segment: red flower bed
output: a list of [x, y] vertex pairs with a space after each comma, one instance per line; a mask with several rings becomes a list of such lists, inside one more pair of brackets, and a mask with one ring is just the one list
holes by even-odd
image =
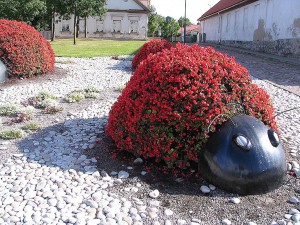
[[[209, 124], [220, 114], [232, 115], [238, 112], [232, 108], [237, 103], [242, 107], [246, 114], [254, 116], [276, 130], [276, 124], [273, 117], [274, 112], [272, 104], [267, 93], [253, 84], [247, 70], [239, 64], [233, 58], [215, 51], [213, 48], [204, 48], [196, 46], [188, 46], [179, 44], [175, 47], [150, 56], [139, 66], [118, 100], [113, 106], [110, 112], [108, 121], [107, 132], [113, 139], [118, 149], [128, 151], [138, 156], [155, 158], [157, 162], [164, 161], [168, 166], [189, 167], [192, 161], [197, 162], [199, 152], [211, 134], [208, 130]], [[228, 118], [220, 116], [212, 123], [210, 131], [214, 131]]]
[[53, 70], [55, 60], [55, 56], [49, 42], [36, 30], [32, 27], [22, 22], [5, 20], [0, 20], [0, 58], [8, 68], [8, 78], [17, 77], [31, 77], [35, 75], [44, 73]]
[[169, 49], [174, 46], [172, 46], [168, 41], [165, 40], [155, 39], [144, 44], [139, 51], [135, 56], [132, 61], [132, 69], [135, 70], [140, 63], [142, 61], [147, 58], [150, 53], [154, 54], [158, 52], [160, 52], [164, 49]]

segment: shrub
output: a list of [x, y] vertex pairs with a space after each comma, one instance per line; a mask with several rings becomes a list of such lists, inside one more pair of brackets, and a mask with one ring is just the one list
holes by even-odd
[[5, 130], [1, 132], [0, 133], [0, 138], [5, 139], [14, 139], [21, 138], [22, 136], [22, 132], [23, 131], [14, 129], [12, 130]]
[[33, 122], [30, 122], [28, 123], [21, 128], [24, 130], [30, 130], [34, 131], [39, 129], [40, 127], [41, 126], [37, 123]]
[[15, 115], [18, 111], [18, 107], [16, 105], [10, 104], [3, 104], [5, 105], [0, 105], [0, 116], [10, 116]]
[[54, 106], [47, 106], [44, 110], [43, 112], [46, 114], [54, 114], [58, 112], [60, 112], [64, 109], [62, 107]]
[[0, 20], [0, 60], [4, 62], [8, 69], [8, 78], [17, 77], [30, 77], [47, 72], [53, 70], [54, 66], [55, 56], [49, 42], [36, 30], [32, 27], [22, 22], [5, 20]]
[[264, 90], [253, 84], [247, 70], [239, 64], [233, 58], [215, 51], [213, 48], [204, 48], [196, 46], [189, 46], [178, 44], [176, 47], [150, 56], [138, 67], [133, 76], [117, 101], [113, 106], [109, 114], [108, 125], [106, 130], [115, 142], [118, 150], [126, 150], [137, 156], [142, 156], [146, 158], [155, 158], [156, 162], [163, 161], [169, 166], [189, 167], [191, 162], [197, 162], [199, 152], [211, 134], [208, 130], [210, 123], [214, 120], [210, 128], [211, 132], [215, 131], [226, 119], [226, 117], [215, 117], [221, 114], [232, 114], [232, 103], [241, 103], [246, 114], [254, 116], [276, 130], [276, 124], [273, 117], [274, 111], [268, 95]]
[[12, 125], [16, 123], [20, 123], [29, 121], [31, 118], [30, 114], [28, 114], [25, 112], [20, 112], [18, 113], [11, 119], [7, 122], [9, 125]]
[[82, 101], [85, 97], [84, 93], [81, 91], [76, 90], [71, 92], [67, 95], [66, 100], [67, 102], [71, 103], [78, 102]]
[[38, 109], [44, 109], [50, 106], [55, 106], [57, 105], [57, 101], [54, 100], [58, 98], [57, 97], [51, 93], [47, 91], [41, 91], [43, 92], [39, 92], [36, 96], [28, 98], [27, 100], [21, 102], [22, 105], [26, 107], [29, 106], [31, 106]]
[[169, 49], [173, 46], [168, 42], [166, 40], [154, 39], [144, 44], [139, 51], [134, 57], [132, 61], [132, 69], [135, 70], [140, 63], [142, 61], [147, 58], [147, 57], [150, 53], [154, 54], [158, 52], [160, 52], [164, 49]]

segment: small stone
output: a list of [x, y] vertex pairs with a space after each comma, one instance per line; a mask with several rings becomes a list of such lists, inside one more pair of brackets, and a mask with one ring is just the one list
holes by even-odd
[[210, 191], [209, 187], [208, 187], [204, 185], [202, 185], [200, 189], [202, 193], [206, 194], [211, 192]]
[[277, 223], [279, 225], [287, 225], [287, 224], [285, 220], [278, 220]]
[[290, 209], [288, 213], [291, 215], [298, 214], [299, 214], [299, 210], [298, 210], [294, 208], [293, 208], [291, 209]]
[[300, 220], [300, 214], [295, 214], [292, 216], [292, 220], [296, 222], [299, 222]]
[[152, 198], [157, 198], [159, 195], [159, 191], [157, 189], [149, 193], [149, 196]]
[[299, 164], [295, 161], [292, 161], [291, 164], [292, 164], [292, 168], [298, 168], [299, 169], [300, 168]]
[[184, 179], [182, 178], [177, 178], [175, 181], [178, 183], [180, 183], [184, 181]]
[[222, 221], [222, 225], [231, 225], [232, 224], [230, 220], [226, 219], [223, 219]]
[[285, 214], [285, 216], [283, 216], [287, 219], [291, 219], [292, 215], [290, 214]]
[[129, 173], [125, 171], [119, 171], [118, 176], [119, 179], [125, 179], [129, 177]]
[[6, 198], [5, 198], [3, 202], [3, 205], [9, 205], [13, 203], [14, 202], [14, 198], [10, 196]]
[[216, 188], [214, 185], [210, 184], [209, 185], [210, 190], [214, 191]]
[[147, 174], [147, 172], [146, 171], [142, 171], [141, 174], [143, 176]]
[[299, 202], [298, 198], [297, 198], [293, 196], [294, 197], [291, 197], [289, 201], [291, 202], [289, 203], [295, 204], [299, 203]]
[[177, 219], [177, 225], [186, 225], [187, 224], [185, 220], [183, 220], [179, 219], [178, 221]]
[[236, 197], [233, 198], [228, 201], [235, 204], [238, 204], [242, 201], [238, 198]]
[[172, 225], [171, 221], [169, 220], [165, 220], [165, 221], [164, 225]]
[[164, 213], [166, 216], [170, 216], [173, 215], [173, 211], [169, 209], [165, 209]]
[[160, 202], [156, 200], [152, 200], [149, 202], [150, 206], [159, 207], [160, 203]]
[[118, 172], [114, 171], [113, 171], [109, 174], [112, 176], [114, 176], [118, 175]]
[[91, 200], [87, 200], [86, 202], [85, 200], [85, 204], [93, 208], [98, 208], [98, 203], [95, 201]]
[[139, 158], [137, 158], [133, 161], [133, 165], [139, 165], [143, 164], [143, 159]]
[[252, 222], [247, 222], [247, 225], [258, 225], [256, 223]]

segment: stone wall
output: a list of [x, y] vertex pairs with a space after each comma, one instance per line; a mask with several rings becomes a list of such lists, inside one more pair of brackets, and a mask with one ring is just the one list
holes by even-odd
[[246, 41], [223, 41], [219, 42], [213, 41], [207, 41], [207, 43], [222, 44], [220, 45], [236, 47], [254, 51], [272, 54], [283, 56], [290, 56], [300, 58], [300, 39], [281, 39], [283, 40], [269, 41], [262, 41], [258, 42]]

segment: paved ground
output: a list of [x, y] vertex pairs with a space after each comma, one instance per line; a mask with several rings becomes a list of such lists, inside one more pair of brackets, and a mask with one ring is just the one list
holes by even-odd
[[[272, 55], [250, 51], [231, 47], [216, 45], [212, 45], [215, 49], [219, 51], [235, 57], [238, 62], [239, 62], [248, 69], [251, 75], [258, 78], [272, 83], [299, 96], [300, 96], [300, 59], [284, 57]], [[201, 43], [200, 46], [208, 46], [208, 44]]]

